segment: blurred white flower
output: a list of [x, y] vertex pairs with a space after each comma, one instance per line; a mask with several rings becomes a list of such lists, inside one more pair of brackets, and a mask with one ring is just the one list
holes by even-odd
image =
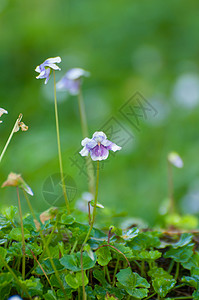
[[173, 165], [178, 168], [182, 168], [184, 164], [182, 159], [181, 158], [178, 153], [174, 152], [170, 152], [172, 153], [169, 153], [168, 157], [168, 161]]
[[[94, 198], [92, 194], [88, 192], [84, 192], [81, 197], [81, 198], [76, 201], [76, 208], [83, 212], [88, 212], [88, 202], [92, 201], [93, 199], [94, 201]], [[93, 210], [93, 207], [91, 205], [90, 209], [92, 213]]]
[[196, 107], [199, 103], [199, 78], [197, 75], [188, 73], [182, 75], [178, 78], [173, 91], [173, 95], [176, 101], [181, 105], [186, 108], [192, 108]]

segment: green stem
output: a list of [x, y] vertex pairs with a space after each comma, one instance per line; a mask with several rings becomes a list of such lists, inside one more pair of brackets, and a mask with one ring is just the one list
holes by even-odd
[[59, 159], [60, 173], [61, 177], [63, 193], [66, 205], [68, 215], [69, 213], [70, 215], [70, 207], [67, 195], [66, 188], [64, 180], [63, 167], [62, 161], [61, 148], [60, 138], [59, 127], [58, 110], [57, 105], [56, 88], [55, 72], [53, 69], [54, 79], [54, 94], [55, 112], [56, 127], [57, 137], [58, 153]]
[[82, 281], [82, 286], [83, 300], [86, 300], [87, 298], [87, 296], [85, 290], [84, 276], [83, 263], [83, 246], [81, 249], [81, 260], [80, 258], [81, 263], [81, 267]]
[[96, 189], [94, 203], [93, 215], [92, 219], [90, 223], [90, 227], [88, 232], [82, 245], [81, 250], [81, 263], [82, 281], [82, 286], [83, 296], [83, 300], [86, 300], [86, 296], [84, 283], [84, 279], [83, 262], [83, 250], [84, 246], [86, 243], [89, 237], [93, 227], [95, 219], [96, 213], [97, 201], [98, 195], [99, 177], [99, 161], [97, 161], [97, 174], [96, 185]]
[[170, 200], [169, 205], [169, 213], [172, 214], [175, 212], [174, 194], [173, 181], [173, 177], [172, 166], [170, 162], [168, 161], [170, 160], [167, 161], [168, 165], [168, 186], [169, 202]]
[[33, 299], [32, 298], [29, 294], [24, 284], [22, 283], [21, 282], [18, 278], [16, 274], [13, 272], [12, 268], [10, 268], [10, 267], [5, 260], [1, 255], [0, 253], [0, 259], [3, 263], [4, 265], [12, 275], [18, 284], [21, 288], [24, 293], [26, 294], [29, 299]]
[[0, 156], [0, 163], [2, 160], [4, 155], [11, 140], [13, 135], [15, 132], [16, 128], [18, 124], [21, 120], [23, 116], [24, 115], [20, 114], [15, 123], [13, 128], [7, 141]]
[[112, 282], [112, 286], [114, 287], [115, 283], [115, 278], [118, 268], [120, 259], [119, 261], [119, 257], [118, 256], [117, 260], [114, 271]]
[[19, 193], [19, 189], [18, 186], [16, 187], [17, 191], [18, 202], [19, 210], [20, 220], [21, 224], [22, 240], [22, 277], [24, 281], [25, 278], [25, 239], [24, 234], [23, 221], [22, 214], [21, 205]]
[[173, 259], [171, 261], [167, 272], [170, 274], [173, 268], [174, 264], [175, 263]]
[[97, 162], [97, 174], [96, 185], [96, 189], [94, 203], [93, 216], [91, 221], [89, 230], [86, 236], [82, 246], [83, 247], [86, 243], [89, 237], [93, 227], [96, 215], [97, 202], [98, 194], [99, 178], [99, 159]]
[[[79, 90], [78, 99], [78, 103], [80, 116], [82, 132], [83, 138], [89, 137], [88, 136], [88, 129], [87, 120], [86, 116], [85, 107], [84, 103], [81, 89]], [[87, 158], [86, 156], [86, 164], [88, 177], [89, 191], [92, 195], [94, 195], [95, 185], [95, 183], [93, 163], [89, 155]]]
[[[39, 229], [39, 231], [44, 247], [45, 247], [43, 252], [41, 256], [40, 255], [40, 260], [41, 260], [46, 250], [48, 256], [56, 277], [66, 298], [67, 300], [67, 298], [64, 287], [61, 280], [55, 265], [53, 260], [51, 256], [50, 249], [49, 251], [48, 244], [49, 244], [53, 234], [52, 235], [52, 231], [46, 243], [44, 236], [41, 229]], [[28, 197], [24, 191], [24, 194], [29, 207], [34, 219], [36, 219], [36, 217], [33, 209]], [[55, 227], [56, 229], [57, 222], [56, 220], [55, 226], [52, 228], [54, 229], [53, 232], [54, 234]]]
[[149, 299], [155, 295], [156, 295], [156, 292], [154, 292], [154, 293], [146, 298], [145, 299], [145, 300]]
[[108, 266], [106, 264], [105, 268], [107, 276], [107, 278], [110, 285], [111, 283], [110, 274], [109, 273]]
[[141, 261], [141, 276], [144, 277], [145, 275], [145, 261], [143, 261], [145, 260]]
[[180, 263], [178, 261], [176, 264], [175, 280], [177, 280], [178, 279], [180, 267]]
[[71, 250], [70, 255], [73, 254], [74, 251], [77, 245], [78, 241], [78, 239], [76, 239]]

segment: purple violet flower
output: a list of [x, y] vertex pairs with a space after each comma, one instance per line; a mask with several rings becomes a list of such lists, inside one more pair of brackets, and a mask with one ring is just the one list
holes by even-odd
[[107, 159], [109, 154], [109, 150], [115, 151], [120, 150], [121, 150], [121, 147], [116, 145], [116, 144], [108, 140], [106, 135], [103, 132], [99, 131], [101, 132], [96, 132], [93, 134], [92, 139], [86, 138], [83, 140], [82, 140], [81, 144], [84, 148], [79, 152], [82, 156], [88, 156], [89, 152], [92, 160], [95, 161], [99, 160], [99, 161]]
[[59, 57], [50, 58], [46, 59], [43, 63], [37, 66], [35, 70], [36, 72], [41, 73], [35, 78], [40, 79], [46, 78], [45, 83], [46, 85], [48, 81], [50, 76], [51, 69], [56, 70], [62, 70], [55, 64], [61, 62], [61, 58], [58, 56]]
[[58, 90], [63, 91], [67, 91], [72, 95], [77, 95], [79, 92], [81, 84], [81, 78], [83, 77], [87, 77], [91, 74], [89, 72], [84, 70], [85, 69], [77, 68], [73, 68], [66, 72], [66, 74], [58, 81], [57, 86], [56, 84]]

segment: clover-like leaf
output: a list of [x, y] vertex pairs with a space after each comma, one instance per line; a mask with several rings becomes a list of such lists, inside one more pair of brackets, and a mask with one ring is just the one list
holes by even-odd
[[108, 248], [110, 247], [102, 247], [100, 248], [95, 252], [97, 256], [97, 262], [102, 266], [106, 266], [112, 258], [110, 249]]
[[174, 260], [174, 261], [182, 263], [186, 262], [190, 259], [193, 254], [193, 244], [189, 244], [185, 246], [175, 249], [171, 247], [164, 255], [165, 258], [173, 258]]
[[[79, 252], [76, 253], [68, 255], [64, 255], [60, 260], [60, 263], [67, 269], [76, 272], [81, 271], [81, 253]], [[95, 259], [93, 260], [90, 258], [87, 252], [83, 252], [83, 256], [82, 254], [83, 260], [83, 269], [86, 270], [91, 268], [94, 267], [94, 266], [96, 262], [96, 255], [94, 254]]]
[[150, 261], [154, 261], [162, 256], [162, 253], [157, 250], [153, 250], [149, 251], [145, 250], [140, 252], [139, 251], [137, 252], [136, 259], [138, 260], [142, 260], [150, 262]]
[[[22, 240], [21, 228], [13, 228], [10, 232], [8, 236], [8, 238], [16, 241], [21, 242]], [[31, 237], [30, 233], [25, 227], [24, 229], [24, 236], [25, 240]]]
[[123, 269], [116, 275], [117, 279], [127, 292], [128, 294], [136, 298], [141, 299], [142, 299], [147, 296], [148, 292], [148, 287], [149, 289], [150, 285], [145, 278], [141, 277], [139, 274], [135, 273], [132, 272], [130, 268], [126, 268], [128, 269]]
[[152, 284], [154, 288], [154, 289], [161, 297], [165, 297], [170, 290], [175, 286], [176, 282], [172, 275], [171, 275], [162, 268], [152, 268], [148, 273], [152, 278]]
[[[65, 279], [67, 283], [70, 287], [74, 289], [79, 289], [77, 288], [83, 285], [82, 280], [82, 273], [80, 272], [73, 273], [69, 272], [65, 277]], [[89, 282], [85, 272], [84, 273], [84, 285], [86, 286], [88, 283]]]
[[191, 242], [193, 237], [193, 235], [189, 233], [183, 233], [180, 238], [180, 240], [176, 243], [171, 246], [175, 249], [185, 246]]

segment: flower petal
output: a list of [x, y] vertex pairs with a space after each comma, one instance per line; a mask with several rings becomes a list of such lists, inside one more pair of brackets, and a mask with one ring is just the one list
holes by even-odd
[[97, 146], [90, 150], [91, 159], [94, 161], [100, 160], [99, 161], [107, 159], [107, 158], [109, 154], [109, 152], [107, 148], [106, 148], [102, 145], [99, 146], [98, 144]]
[[88, 142], [92, 141], [92, 140], [86, 137], [86, 138], [83, 139], [81, 143], [82, 146], [86, 146], [88, 143]]
[[107, 139], [107, 138], [106, 134], [101, 131], [98, 132], [98, 131], [94, 133], [92, 137], [92, 139], [94, 139], [98, 144], [98, 142], [101, 143], [106, 139]]
[[58, 90], [63, 91], [67, 91], [72, 95], [77, 95], [79, 94], [80, 86], [80, 80], [71, 80], [65, 77], [64, 77], [59, 81], [58, 82], [56, 86]]
[[61, 57], [60, 56], [56, 56], [58, 57], [49, 58], [45, 60], [43, 64], [46, 66], [48, 66], [50, 64], [60, 63], [61, 61]]
[[111, 143], [107, 148], [109, 150], [111, 150], [115, 152], [122, 149], [123, 148], [119, 146], [112, 142]]
[[81, 156], [88, 156], [89, 152], [90, 151], [86, 148], [88, 147], [85, 147], [79, 152]]
[[55, 70], [60, 70], [62, 69], [55, 64], [48, 64], [47, 67], [48, 67]]
[[0, 117], [4, 114], [8, 114], [8, 111], [2, 108], [0, 108]]
[[89, 77], [90, 75], [90, 73], [89, 72], [84, 70], [85, 69], [77, 68], [73, 68], [69, 70], [66, 74], [66, 78], [70, 79], [71, 80], [76, 80], [82, 77], [83, 76], [85, 77]]
[[97, 142], [95, 140], [87, 138], [83, 139], [85, 140], [82, 140], [81, 144], [83, 145], [81, 146], [85, 146], [89, 149], [90, 149], [94, 148], [97, 144]]
[[42, 71], [41, 72], [37, 77], [36, 75], [36, 79], [41, 79], [46, 78], [47, 74], [47, 70], [51, 70], [49, 68], [47, 69], [45, 69]]
[[47, 68], [46, 71], [46, 77], [45, 84], [47, 84], [49, 80], [50, 74], [50, 70], [51, 72], [50, 68]]

